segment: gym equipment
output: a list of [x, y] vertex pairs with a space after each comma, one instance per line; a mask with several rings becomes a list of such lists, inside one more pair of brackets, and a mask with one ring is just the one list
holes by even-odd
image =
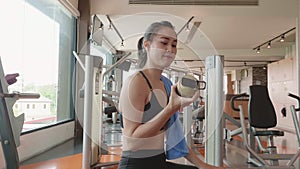
[[0, 57], [0, 112], [0, 136], [1, 140], [2, 148], [4, 155], [7, 169], [19, 169], [19, 158], [17, 148], [20, 144], [20, 135], [23, 127], [24, 119], [24, 114], [22, 114], [17, 117], [14, 116], [12, 108], [16, 100], [20, 99], [39, 98], [41, 95], [34, 93], [20, 93], [18, 92], [8, 93], [8, 85], [5, 79], [2, 63]]
[[203, 122], [205, 118], [205, 106], [201, 106], [192, 112], [193, 116], [194, 124], [193, 122], [192, 129], [192, 139], [196, 145], [197, 144], [199, 144], [195, 147], [199, 147], [199, 145], [201, 146], [203, 144], [204, 134], [205, 131], [203, 126]]
[[[189, 143], [192, 147], [191, 143], [202, 144], [202, 143], [204, 136], [203, 123], [205, 111], [204, 113], [204, 106], [198, 107], [198, 101], [196, 105], [197, 106], [188, 106], [184, 108], [185, 114], [184, 112], [183, 119], [184, 132], [188, 135], [187, 139], [187, 143]], [[204, 81], [198, 81], [192, 74], [188, 74], [179, 79], [179, 80], [177, 84], [177, 94], [183, 97], [192, 97], [195, 93], [196, 91], [201, 90], [205, 90], [206, 86], [206, 82]], [[189, 129], [190, 129], [192, 125], [192, 130], [190, 133]]]
[[206, 86], [206, 83], [203, 81], [198, 81], [193, 75], [189, 74], [187, 75], [186, 75], [181, 78], [180, 79], [177, 84], [177, 91], [178, 95], [179, 95], [183, 97], [192, 97], [195, 93], [196, 91], [200, 90], [204, 90]]
[[296, 107], [293, 105], [290, 106], [291, 114], [292, 114], [293, 122], [295, 129], [296, 134], [298, 142], [298, 150], [297, 152], [290, 161], [291, 165], [295, 162], [300, 155], [300, 130], [299, 121], [298, 117], [296, 113], [298, 111], [299, 113], [300, 109], [300, 97], [295, 95], [291, 93], [289, 93], [288, 96], [293, 97], [291, 98], [297, 99], [298, 103], [298, 108], [294, 108]]
[[[97, 25], [101, 25], [100, 19], [96, 15], [92, 15], [92, 30], [91, 35], [87, 43], [86, 48], [86, 53], [84, 54], [85, 60], [85, 67], [82, 63], [76, 52], [74, 50], [73, 54], [85, 72], [85, 78], [83, 89], [80, 90], [80, 97], [84, 97], [84, 117], [83, 126], [84, 130], [83, 139], [83, 150], [82, 165], [82, 169], [99, 168], [106, 166], [110, 166], [117, 165], [119, 161], [113, 162], [103, 163], [99, 163], [101, 155], [101, 151], [105, 146], [103, 143], [103, 134], [104, 136], [102, 117], [102, 101], [108, 100], [113, 101], [103, 97], [104, 93], [115, 96], [120, 95], [116, 92], [103, 90], [103, 81], [105, 76], [110, 72], [116, 68], [126, 68], [130, 67], [127, 63], [122, 65], [131, 54], [130, 52], [126, 52], [119, 58], [117, 62], [110, 66], [106, 67], [106, 71], [103, 73], [103, 61], [102, 57], [98, 56], [91, 55], [90, 50], [91, 45], [95, 43], [101, 46], [102, 38], [94, 39], [96, 34], [95, 33], [97, 29]], [[100, 50], [104, 50], [102, 47]]]
[[[278, 154], [276, 146], [274, 144], [274, 136], [283, 136], [285, 132], [277, 130], [268, 130], [268, 128], [275, 127], [277, 123], [277, 119], [275, 111], [272, 103], [269, 97], [268, 90], [266, 86], [256, 85], [252, 85], [250, 88], [250, 93], [248, 118], [249, 122], [249, 129], [246, 128], [244, 116], [242, 107], [240, 104], [237, 109], [234, 105], [235, 100], [240, 97], [247, 97], [248, 95], [244, 93], [233, 97], [231, 102], [232, 110], [239, 111], [242, 130], [242, 136], [243, 142], [245, 147], [249, 153], [248, 160], [252, 163], [258, 166], [262, 166], [266, 168], [294, 168], [293, 164], [300, 155], [299, 128], [298, 120], [295, 113], [296, 109], [291, 105], [291, 111], [298, 140], [298, 152], [295, 154]], [[266, 148], [263, 147], [259, 138], [260, 136], [264, 136], [268, 137], [268, 147]], [[279, 164], [279, 160], [289, 160], [287, 164], [283, 166]], [[259, 151], [256, 151], [255, 148], [256, 142], [259, 147]], [[267, 162], [268, 159], [271, 162]]]
[[206, 123], [205, 134], [206, 138], [205, 149], [205, 159], [206, 163], [217, 166], [223, 166], [224, 148], [223, 131], [224, 125], [223, 108], [224, 102], [223, 79], [224, 72], [223, 68], [224, 64], [224, 56], [220, 56], [214, 55], [216, 56], [210, 56], [206, 57], [205, 63], [206, 71], [206, 80], [207, 85], [206, 89], [205, 114]]
[[228, 128], [224, 128], [225, 136], [224, 134], [224, 139], [226, 139], [228, 141], [232, 141], [234, 136], [236, 136], [242, 133], [242, 130], [240, 122], [235, 119], [228, 114], [224, 112], [224, 119], [227, 120], [237, 127], [236, 129], [232, 130], [226, 129]]
[[[84, 169], [105, 167], [106, 166], [113, 166], [118, 164], [118, 162], [99, 163], [99, 158], [101, 155], [101, 149], [106, 146], [102, 143], [103, 141], [103, 134], [102, 109], [102, 101], [112, 102], [112, 100], [106, 97], [102, 97], [104, 93], [116, 96], [120, 95], [116, 92], [102, 90], [103, 86], [102, 83], [105, 76], [112, 70], [122, 63], [132, 53], [127, 53], [122, 59], [118, 60], [115, 64], [111, 66], [102, 74], [102, 59], [103, 58], [89, 55], [85, 55], [85, 79], [84, 90], [80, 91], [85, 93], [83, 94], [84, 100], [84, 120], [83, 125], [84, 129], [83, 142], [83, 163], [82, 168]], [[74, 56], [78, 55], [74, 52], [73, 52]]]

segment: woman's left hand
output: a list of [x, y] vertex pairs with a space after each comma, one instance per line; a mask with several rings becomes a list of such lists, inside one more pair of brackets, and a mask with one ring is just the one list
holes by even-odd
[[189, 105], [198, 98], [199, 98], [200, 92], [200, 91], [195, 92], [195, 93], [192, 98], [183, 97], [179, 96], [176, 91], [176, 85], [173, 85], [171, 89], [171, 92], [169, 100], [169, 106], [170, 106], [177, 111], [184, 108], [185, 107]]

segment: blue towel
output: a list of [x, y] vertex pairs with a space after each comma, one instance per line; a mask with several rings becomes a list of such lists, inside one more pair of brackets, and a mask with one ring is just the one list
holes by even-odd
[[[178, 117], [178, 112], [176, 112], [170, 119], [167, 126], [168, 126], [168, 128], [166, 132], [166, 158], [170, 160], [186, 156], [188, 153], [189, 155], [189, 150], [186, 142], [185, 137], [183, 133], [183, 129], [180, 121]], [[169, 97], [171, 90], [172, 82], [167, 78], [165, 76], [161, 76], [161, 80], [163, 81], [165, 89]]]

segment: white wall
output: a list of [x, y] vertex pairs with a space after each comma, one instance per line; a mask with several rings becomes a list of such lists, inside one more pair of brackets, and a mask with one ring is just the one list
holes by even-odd
[[[289, 97], [288, 94], [289, 92], [297, 95], [297, 86], [296, 79], [297, 81], [296, 70], [296, 62], [295, 57], [289, 57], [289, 58], [281, 60], [282, 61], [275, 62], [268, 65], [268, 86], [270, 97], [274, 106], [275, 110], [277, 114], [277, 122], [278, 122], [277, 126], [283, 129], [292, 131], [296, 130], [294, 128], [289, 106], [292, 104], [297, 106], [297, 104], [296, 100]], [[288, 108], [287, 109], [287, 117], [283, 118], [281, 114], [281, 109], [284, 107]]]

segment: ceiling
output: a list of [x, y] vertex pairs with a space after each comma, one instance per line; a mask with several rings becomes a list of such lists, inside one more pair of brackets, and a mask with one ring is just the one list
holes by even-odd
[[[276, 60], [282, 59], [285, 55], [286, 47], [295, 44], [295, 31], [290, 32], [286, 41], [282, 43], [278, 42], [278, 39], [272, 41], [272, 46], [269, 50], [266, 46], [261, 47], [261, 53], [257, 54], [253, 48], [287, 31], [296, 26], [296, 22], [298, 15], [298, 0], [259, 0], [259, 5], [171, 5], [129, 4], [128, 0], [91, 0], [91, 10], [92, 14], [96, 14], [104, 24], [104, 35], [107, 41], [119, 50], [128, 50], [133, 52], [132, 57], [135, 57], [136, 45], [138, 40], [142, 35], [146, 28], [154, 21], [168, 20], [172, 22], [177, 32], [183, 27], [192, 16], [194, 16], [188, 27], [192, 27], [194, 22], [202, 22], [189, 43], [185, 43], [190, 32], [182, 31], [178, 34], [179, 43], [178, 48], [177, 61], [172, 66], [181, 68], [185, 66], [195, 70], [200, 70], [207, 55], [224, 55], [225, 63], [225, 70], [229, 70], [251, 65], [263, 65]], [[121, 47], [121, 40], [116, 31], [109, 31], [108, 28], [109, 23], [106, 15], [108, 15], [124, 40], [124, 47]]]

